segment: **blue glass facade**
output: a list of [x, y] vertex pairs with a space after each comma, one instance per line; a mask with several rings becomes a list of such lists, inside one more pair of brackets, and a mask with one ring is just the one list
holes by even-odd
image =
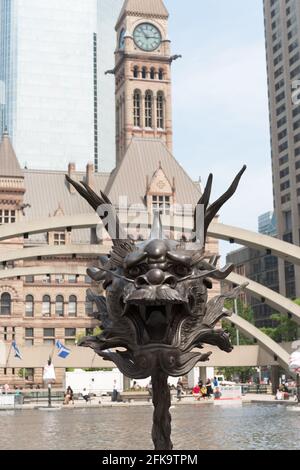
[[0, 78], [2, 87], [5, 91], [1, 106], [1, 130], [7, 126], [20, 163], [32, 168], [65, 170], [69, 162], [75, 162], [77, 169], [83, 169], [88, 161], [94, 162], [99, 171], [112, 169], [115, 161], [114, 138], [115, 116], [113, 78], [104, 76], [103, 69], [110, 68], [114, 62], [115, 38], [114, 26], [122, 5], [122, 0], [39, 0], [0, 0]]

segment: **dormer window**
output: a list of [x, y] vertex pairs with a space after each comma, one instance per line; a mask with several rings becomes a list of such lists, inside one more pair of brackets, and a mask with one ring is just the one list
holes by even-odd
[[66, 233], [64, 232], [58, 232], [54, 233], [54, 245], [58, 246], [65, 245], [66, 245]]
[[162, 195], [152, 195], [152, 211], [159, 211], [160, 214], [165, 215], [170, 215], [170, 210], [171, 198], [170, 196]]
[[0, 225], [5, 224], [15, 223], [16, 221], [16, 210], [6, 210], [0, 209]]

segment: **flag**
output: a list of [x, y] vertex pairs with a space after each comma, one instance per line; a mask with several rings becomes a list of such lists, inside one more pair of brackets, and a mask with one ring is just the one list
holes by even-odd
[[56, 342], [56, 347], [57, 347], [59, 351], [58, 352], [58, 356], [64, 359], [67, 358], [71, 351], [67, 348], [58, 340]]
[[21, 359], [22, 359], [22, 357], [19, 349], [16, 343], [16, 341], [13, 341], [12, 344], [12, 346], [15, 352], [15, 357]]

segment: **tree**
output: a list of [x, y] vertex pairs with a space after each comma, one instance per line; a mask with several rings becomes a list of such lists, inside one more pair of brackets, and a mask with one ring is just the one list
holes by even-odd
[[281, 314], [277, 313], [273, 313], [270, 318], [278, 324], [275, 327], [261, 328], [261, 331], [267, 335], [277, 343], [295, 341], [298, 337], [298, 325], [288, 316]]
[[[254, 324], [254, 315], [251, 307], [247, 306], [239, 299], [237, 301], [237, 307], [238, 315], [252, 324]], [[230, 321], [230, 317], [222, 321], [222, 326], [229, 334], [233, 345], [237, 345], [237, 341], [236, 328]], [[254, 340], [249, 338], [242, 334], [239, 334], [239, 345], [249, 345], [254, 344]], [[229, 300], [225, 302], [225, 308], [228, 310], [233, 311], [235, 310], [234, 305], [234, 300]]]
[[225, 368], [219, 368], [218, 371], [221, 375], [224, 375], [225, 380], [232, 381], [237, 377], [238, 377], [241, 383], [245, 383], [249, 381], [254, 376], [258, 373], [255, 367], [227, 367]]

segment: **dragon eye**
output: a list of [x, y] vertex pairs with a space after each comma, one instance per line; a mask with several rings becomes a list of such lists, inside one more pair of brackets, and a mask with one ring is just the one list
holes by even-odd
[[141, 264], [133, 267], [129, 269], [128, 273], [130, 277], [135, 278], [143, 274], [147, 271], [147, 265], [145, 265]]
[[173, 267], [173, 269], [174, 273], [179, 276], [183, 277], [188, 275], [189, 273], [190, 275], [190, 270], [187, 266], [181, 265], [180, 264]]

